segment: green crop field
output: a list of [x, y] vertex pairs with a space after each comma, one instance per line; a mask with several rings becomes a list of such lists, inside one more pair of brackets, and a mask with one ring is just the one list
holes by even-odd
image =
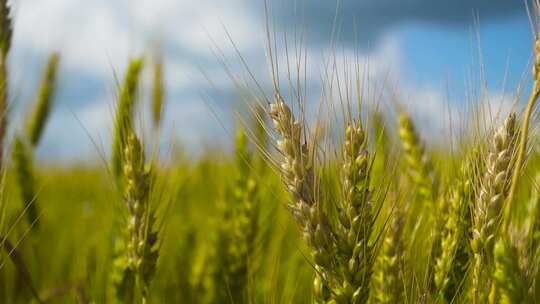
[[[354, 67], [355, 72], [325, 76], [319, 104], [308, 103], [302, 92], [301, 58], [289, 65], [291, 79], [281, 79], [273, 33], [269, 33], [268, 57], [274, 85], [270, 95], [253, 87], [237, 114], [235, 134], [229, 134], [230, 147], [212, 147], [197, 157], [186, 157], [181, 148], [172, 148], [166, 153], [157, 149], [167, 96], [164, 80], [165, 61], [150, 56], [128, 59], [128, 68], [118, 75], [111, 144], [95, 163], [49, 163], [34, 156], [54, 104], [61, 54], [51, 53], [25, 121], [11, 121], [8, 109], [13, 92], [9, 92], [8, 61], [13, 30], [8, 4], [0, 0], [0, 152], [2, 178], [0, 182], [0, 303], [454, 303], [540, 303], [540, 159], [536, 102], [540, 93], [540, 39], [534, 43], [530, 90], [522, 92], [527, 102], [516, 102], [510, 113], [489, 112], [489, 104], [478, 101], [463, 106], [472, 118], [452, 127], [449, 143], [431, 145], [422, 124], [415, 122], [399, 100], [394, 100], [391, 112], [371, 106], [361, 66]], [[143, 103], [151, 103], [150, 125], [145, 125], [139, 113]], [[141, 85], [144, 69], [152, 75], [150, 88]], [[8, 125], [17, 123], [16, 132], [6, 132]], [[316, 108], [316, 118], [310, 117], [308, 107]]]

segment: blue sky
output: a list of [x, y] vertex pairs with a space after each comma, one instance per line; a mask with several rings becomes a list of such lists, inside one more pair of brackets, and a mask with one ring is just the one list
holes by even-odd
[[[115, 89], [114, 74], [121, 77], [129, 56], [148, 55], [159, 40], [165, 57], [168, 96], [162, 145], [165, 149], [178, 139], [194, 155], [209, 144], [224, 143], [227, 133], [223, 128], [232, 126], [230, 110], [236, 91], [221, 62], [211, 50], [217, 44], [235, 73], [245, 75], [238, 63], [238, 59], [224, 32], [223, 27], [229, 32], [254, 73], [263, 82], [268, 83], [268, 68], [265, 56], [265, 40], [262, 1], [244, 0], [217, 1], [163, 0], [12, 0], [15, 29], [11, 59], [13, 109], [12, 130], [20, 127], [24, 107], [33, 97], [40, 71], [49, 52], [57, 49], [62, 55], [60, 85], [58, 100], [38, 153], [38, 157], [56, 160], [93, 160], [101, 152], [107, 152], [111, 133]], [[278, 33], [293, 33], [301, 28], [307, 32], [308, 40], [306, 47], [311, 55], [309, 81], [317, 82], [321, 73], [319, 55], [331, 50], [331, 30], [337, 10], [340, 50], [345, 54], [353, 54], [357, 51], [369, 64], [374, 79], [391, 76], [402, 97], [422, 123], [431, 124], [437, 130], [443, 127], [440, 123], [447, 102], [457, 108], [463, 105], [470, 80], [478, 78], [480, 68], [476, 32], [480, 33], [480, 44], [486, 69], [489, 94], [502, 107], [508, 107], [512, 100], [503, 94], [503, 80], [507, 72], [507, 88], [511, 93], [527, 70], [531, 52], [531, 30], [525, 10], [525, 2], [505, 0], [405, 0], [342, 0], [336, 10], [336, 1], [307, 0], [291, 1], [270, 1], [270, 15]], [[146, 79], [143, 91], [148, 93], [148, 79]], [[213, 86], [203, 74], [212, 78]]]

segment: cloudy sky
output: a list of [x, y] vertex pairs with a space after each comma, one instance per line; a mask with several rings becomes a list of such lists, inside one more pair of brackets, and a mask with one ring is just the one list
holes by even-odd
[[[237, 91], [226, 72], [221, 56], [230, 64], [235, 73], [242, 74], [237, 55], [227, 35], [227, 31], [250, 68], [263, 84], [268, 82], [268, 67], [265, 55], [265, 37], [263, 0], [198, 0], [13, 0], [14, 38], [10, 61], [13, 115], [21, 118], [23, 106], [32, 100], [39, 74], [50, 51], [57, 50], [62, 54], [60, 84], [57, 103], [38, 153], [38, 157], [65, 160], [92, 160], [102, 149], [94, 145], [109, 147], [114, 105], [115, 77], [121, 77], [130, 56], [148, 55], [159, 43], [165, 59], [168, 96], [164, 128], [164, 147], [176, 138], [195, 153], [209, 143], [221, 143], [227, 135], [223, 128], [230, 125], [230, 109]], [[367, 62], [375, 77], [388, 77], [396, 81], [401, 96], [421, 122], [438, 128], [447, 102], [456, 107], [462, 105], [480, 73], [480, 64], [484, 63], [489, 97], [496, 103], [507, 102], [526, 71], [531, 54], [531, 28], [523, 0], [344, 0], [340, 1], [320, 0], [269, 0], [270, 19], [277, 33], [286, 33], [290, 38], [301, 29], [306, 33], [305, 47], [310, 54], [308, 81], [318, 81], [322, 72], [317, 60], [339, 45], [340, 54], [355, 54]], [[21, 119], [11, 119], [15, 130], [21, 123]], [[221, 54], [216, 56], [215, 45]], [[482, 55], [478, 55], [479, 41]]]

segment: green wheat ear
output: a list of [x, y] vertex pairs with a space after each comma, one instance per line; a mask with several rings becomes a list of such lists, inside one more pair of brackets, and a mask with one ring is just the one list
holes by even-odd
[[237, 131], [235, 153], [237, 173], [235, 184], [231, 198], [234, 204], [231, 205], [232, 216], [230, 225], [231, 229], [230, 241], [228, 245], [227, 263], [228, 267], [227, 272], [227, 280], [230, 286], [230, 297], [234, 303], [248, 303], [248, 289], [252, 263], [253, 255], [255, 248], [255, 241], [257, 236], [258, 226], [257, 189], [257, 184], [253, 177], [252, 168], [252, 156], [248, 148], [248, 142], [246, 134], [243, 128], [239, 127]]
[[18, 136], [14, 138], [12, 154], [16, 178], [20, 190], [20, 194], [26, 210], [25, 214], [26, 214], [29, 225], [37, 225], [39, 213], [36, 200], [36, 196], [34, 182], [34, 177], [32, 171], [32, 161], [31, 150], [28, 145]]
[[471, 212], [470, 207], [474, 199], [474, 191], [473, 187], [475, 178], [474, 173], [474, 162], [477, 158], [477, 154], [474, 150], [464, 161], [459, 173], [456, 177], [457, 181], [448, 198], [446, 198], [448, 206], [448, 214], [442, 227], [441, 235], [440, 252], [436, 259], [436, 263], [434, 269], [434, 279], [437, 290], [439, 300], [443, 303], [452, 303], [460, 293], [461, 286], [466, 276], [470, 255], [470, 250], [468, 240], [471, 228]]
[[0, 50], [3, 57], [7, 57], [7, 55], [11, 46], [12, 34], [13, 30], [12, 23], [10, 8], [7, 4], [8, 0], [0, 0]]
[[[404, 217], [403, 211], [398, 209], [391, 219], [391, 221], [387, 230], [374, 268], [374, 272], [372, 276], [370, 297], [373, 303], [399, 303], [403, 301], [405, 292], [402, 273], [402, 267], [404, 252], [403, 225]], [[401, 208], [399, 205], [397, 208]]]
[[407, 168], [407, 173], [417, 188], [422, 200], [429, 203], [433, 203], [435, 198], [434, 187], [435, 185], [431, 163], [428, 157], [423, 144], [420, 139], [416, 129], [412, 120], [406, 113], [402, 112], [399, 116], [399, 134], [402, 146], [404, 152], [404, 156]]
[[5, 135], [7, 126], [8, 93], [8, 82], [7, 59], [11, 44], [13, 28], [12, 27], [12, 22], [10, 8], [7, 4], [7, 0], [0, 0], [0, 164], [3, 162], [4, 158], [3, 154], [4, 148]]
[[113, 282], [117, 296], [123, 303], [132, 303], [140, 295], [144, 303], [149, 298], [150, 284], [155, 274], [160, 245], [155, 225], [156, 219], [155, 209], [150, 206], [150, 197], [153, 181], [153, 171], [145, 162], [144, 148], [132, 129], [127, 129], [122, 169], [125, 178], [124, 193], [124, 201], [128, 215], [126, 232], [122, 234], [123, 240], [117, 243], [116, 255], [114, 263]]
[[370, 186], [371, 157], [367, 147], [368, 139], [360, 121], [352, 121], [345, 126], [344, 141], [342, 149], [343, 158], [341, 168], [342, 198], [343, 203], [339, 207], [338, 226], [336, 230], [337, 248], [337, 254], [336, 259], [339, 264], [338, 274], [336, 279], [337, 283], [332, 290], [339, 302], [354, 303], [366, 303], [369, 297], [369, 287], [375, 254], [373, 246], [370, 242], [373, 229], [374, 217], [372, 206]]
[[154, 65], [153, 76], [152, 101], [152, 120], [154, 128], [158, 129], [161, 123], [162, 119], [164, 104], [165, 96], [165, 92], [163, 74], [163, 63], [161, 57], [158, 57]]
[[29, 121], [28, 122], [27, 134], [29, 141], [34, 147], [37, 146], [41, 138], [43, 131], [51, 110], [57, 83], [57, 74], [59, 59], [60, 58], [58, 53], [54, 53], [49, 56], [49, 58], [46, 69], [42, 78], [36, 103]]
[[132, 128], [133, 122], [134, 109], [136, 100], [136, 95], [139, 83], [140, 74], [143, 66], [143, 62], [142, 58], [132, 59], [128, 67], [125, 76], [124, 82], [120, 89], [118, 97], [118, 101], [115, 120], [113, 140], [112, 163], [112, 168], [114, 176], [119, 179], [122, 174], [122, 157], [125, 149], [128, 129]]

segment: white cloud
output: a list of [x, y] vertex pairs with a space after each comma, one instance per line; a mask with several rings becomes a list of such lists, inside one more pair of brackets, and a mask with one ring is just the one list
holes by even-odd
[[137, 0], [133, 1], [83, 0], [19, 0], [14, 7], [15, 30], [14, 35], [14, 46], [24, 49], [29, 48], [37, 52], [44, 53], [57, 49], [61, 50], [64, 57], [64, 64], [73, 69], [83, 72], [92, 72], [102, 76], [110, 77], [112, 73], [111, 67], [115, 69], [122, 68], [130, 55], [137, 55], [152, 46], [156, 38], [164, 39], [163, 44], [184, 49], [199, 54], [211, 55], [212, 39], [219, 46], [230, 45], [224, 29], [229, 30], [239, 48], [245, 50], [255, 43], [254, 38], [262, 31], [243, 1], [228, 1], [224, 3], [207, 0], [196, 2], [185, 0], [178, 1], [168, 0]]

